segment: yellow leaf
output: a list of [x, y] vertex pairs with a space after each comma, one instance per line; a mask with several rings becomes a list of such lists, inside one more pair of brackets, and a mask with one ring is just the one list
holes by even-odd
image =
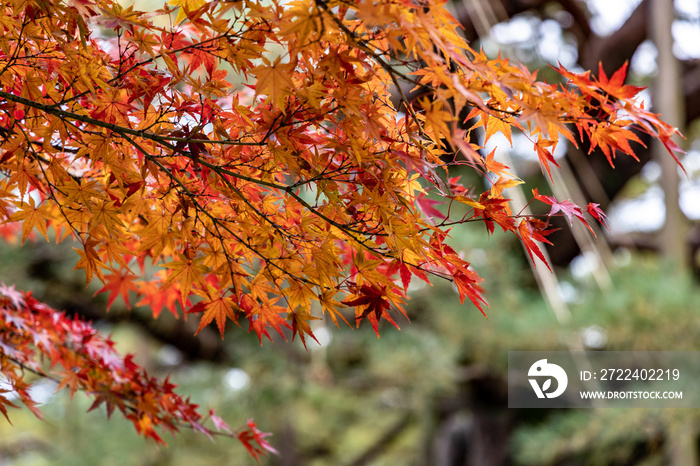
[[205, 0], [169, 0], [168, 4], [175, 7], [179, 7], [178, 14], [175, 21], [175, 24], [179, 24], [182, 21], [187, 18], [187, 13], [194, 11], [202, 7], [206, 3]]
[[480, 203], [472, 199], [465, 196], [458, 195], [454, 197], [454, 201], [455, 200], [459, 202], [470, 206], [474, 208], [480, 209], [484, 209], [485, 207]]
[[94, 247], [100, 243], [92, 238], [88, 238], [83, 245], [84, 250], [73, 248], [81, 257], [81, 258], [73, 269], [85, 269], [86, 277], [86, 286], [91, 281], [93, 272], [104, 282], [104, 277], [100, 269], [101, 268], [106, 268], [105, 264], [101, 261], [97, 252]]
[[346, 306], [334, 299], [335, 291], [325, 291], [318, 297], [322, 307], [322, 312], [328, 312], [328, 313], [336, 326], [339, 327], [337, 317], [339, 317], [344, 321], [346, 325], [350, 325], [342, 314], [338, 309]]
[[201, 285], [205, 284], [204, 278], [203, 274], [207, 272], [207, 267], [200, 263], [205, 259], [202, 257], [189, 260], [182, 256], [184, 260], [172, 262], [161, 266], [174, 270], [163, 284], [163, 288], [170, 286], [175, 281], [179, 282], [181, 291], [184, 297], [191, 292], [193, 282], [197, 282]]
[[233, 300], [229, 297], [221, 297], [205, 304], [205, 310], [200, 321], [196, 334], [198, 333], [213, 321], [215, 320], [222, 339], [223, 339], [224, 335], [225, 326], [227, 318], [235, 321], [237, 310], [234, 306]]
[[123, 221], [118, 217], [119, 212], [113, 201], [107, 201], [103, 200], [100, 204], [93, 207], [92, 210], [93, 215], [88, 224], [88, 231], [90, 232], [98, 226], [106, 228], [110, 235], [120, 233], [121, 227], [123, 227]]
[[504, 119], [498, 118], [488, 115], [487, 122], [485, 123], [486, 131], [484, 141], [484, 145], [496, 132], [500, 132], [507, 138], [509, 142], [511, 147], [513, 147], [511, 132], [511, 124]]
[[48, 242], [49, 240], [47, 234], [47, 216], [49, 216], [46, 204], [42, 204], [38, 207], [36, 206], [34, 198], [29, 197], [29, 203], [18, 203], [20, 210], [16, 212], [10, 217], [10, 221], [19, 221], [23, 220], [22, 229], [22, 245], [31, 231], [35, 226]]
[[289, 63], [281, 63], [279, 56], [272, 65], [265, 65], [259, 66], [251, 70], [251, 73], [257, 77], [257, 82], [255, 86], [256, 92], [256, 96], [263, 94], [267, 95], [270, 101], [280, 109], [284, 109], [285, 106], [284, 101], [285, 97], [290, 94], [292, 89], [295, 87], [291, 77], [293, 69], [293, 64]]

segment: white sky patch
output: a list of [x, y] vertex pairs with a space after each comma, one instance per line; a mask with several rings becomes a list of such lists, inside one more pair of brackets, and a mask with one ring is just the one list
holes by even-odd
[[534, 36], [536, 27], [539, 20], [533, 17], [517, 16], [509, 21], [497, 24], [491, 29], [490, 34], [492, 39], [501, 44], [514, 44], [526, 42], [532, 40]]
[[171, 366], [175, 366], [180, 364], [183, 360], [183, 355], [178, 349], [171, 345], [165, 345], [160, 348], [157, 354], [157, 358], [160, 363], [166, 365]]
[[[483, 45], [488, 55], [495, 55], [502, 46], [532, 43], [543, 59], [553, 63], [560, 62], [569, 67], [573, 66], [577, 58], [577, 51], [573, 44], [567, 44], [563, 39], [560, 23], [553, 20], [540, 21], [537, 17], [521, 15], [496, 25], [491, 29], [489, 40], [485, 40]], [[700, 0], [675, 0], [676, 15], [683, 20], [674, 21], [672, 33], [675, 41], [674, 54], [679, 58], [684, 60], [700, 58]], [[587, 0], [587, 5], [592, 14], [591, 25], [595, 33], [601, 36], [610, 35], [620, 28], [640, 4], [641, 0]], [[646, 43], [638, 53], [633, 68], [640, 74], [650, 74], [656, 70], [656, 53], [651, 43]]]
[[249, 387], [250, 383], [250, 377], [243, 369], [237, 368], [233, 368], [226, 372], [224, 376], [224, 383], [230, 390], [235, 391], [240, 391], [245, 389]]
[[675, 0], [674, 4], [677, 12], [683, 15], [686, 15], [692, 17], [700, 17], [700, 3], [696, 0]]
[[700, 23], [697, 21], [693, 22], [681, 21], [676, 21], [673, 25], [672, 30], [674, 41], [673, 52], [676, 57], [682, 60], [686, 60], [700, 58]]
[[591, 22], [591, 26], [596, 34], [603, 36], [609, 35], [618, 29], [629, 17], [642, 0], [587, 0], [588, 7], [593, 15]]
[[571, 261], [569, 268], [573, 277], [579, 281], [584, 281], [599, 271], [599, 262], [597, 256], [593, 253], [588, 253], [584, 253], [577, 256]]
[[641, 76], [648, 75], [655, 73], [657, 69], [657, 65], [656, 63], [658, 52], [653, 42], [646, 40], [637, 49], [632, 57], [630, 66], [633, 72]]
[[[650, 232], [657, 231], [664, 225], [665, 217], [664, 192], [658, 184], [661, 176], [661, 169], [658, 163], [651, 161], [646, 164], [640, 175], [645, 182], [653, 184], [645, 193], [634, 199], [629, 199], [618, 202], [608, 209], [611, 234], [623, 234], [633, 232]], [[683, 159], [684, 166], [691, 176], [690, 181], [678, 168], [681, 179], [679, 187], [679, 205], [683, 213], [689, 220], [694, 221], [700, 220], [700, 179], [692, 175], [700, 169], [700, 151], [690, 151]]]
[[567, 281], [560, 281], [557, 286], [557, 291], [562, 300], [569, 304], [574, 303], [580, 301], [580, 295], [578, 291], [574, 285]]
[[598, 349], [605, 347], [607, 340], [607, 335], [605, 330], [601, 327], [597, 325], [593, 325], [583, 329], [581, 333], [581, 338], [583, 343], [587, 348]]
[[681, 181], [680, 190], [680, 195], [679, 204], [682, 212], [691, 220], [696, 220], [700, 219], [700, 180], [696, 180], [690, 181], [686, 179]]
[[661, 177], [662, 172], [661, 167], [659, 163], [655, 161], [648, 161], [644, 166], [640, 174], [642, 178], [645, 182], [650, 184], [659, 182]]
[[315, 335], [318, 345], [314, 344], [312, 340], [312, 344], [308, 347], [313, 350], [316, 349], [320, 349], [328, 346], [332, 340], [332, 334], [328, 328], [323, 326], [313, 329], [314, 337]]
[[[683, 164], [685, 168], [691, 176], [700, 174], [700, 150], [690, 150], [683, 158]], [[697, 145], [700, 146], [700, 144]]]
[[[680, 59], [686, 60], [700, 57], [700, 7], [700, 2], [696, 0], [675, 0], [674, 4], [677, 16], [691, 20], [689, 21], [675, 21], [673, 26], [674, 48], [674, 54]], [[598, 35], [605, 36], [613, 33], [622, 26], [642, 0], [586, 0], [592, 15], [591, 26]]]
[[663, 192], [660, 187], [654, 186], [637, 198], [621, 201], [610, 208], [608, 213], [610, 230], [613, 235], [630, 233], [631, 232], [653, 232], [659, 230], [665, 222], [665, 210]]
[[563, 33], [561, 26], [558, 22], [550, 19], [542, 22], [539, 27], [540, 39], [536, 49], [543, 59], [551, 63], [560, 63], [569, 69], [574, 66], [578, 57], [578, 52], [575, 45], [564, 40]]
[[52, 380], [45, 379], [41, 379], [32, 384], [29, 390], [29, 393], [33, 401], [40, 405], [44, 404], [51, 400], [55, 393], [57, 388], [58, 384]]
[[[58, 385], [55, 381], [46, 379], [41, 379], [31, 384], [28, 390], [28, 394], [33, 401], [39, 405], [41, 405], [49, 401], [56, 392], [56, 389]], [[19, 394], [15, 391], [12, 390], [12, 385], [5, 376], [0, 378], [0, 390], [9, 390], [2, 395], [10, 402], [20, 399]]]
[[643, 103], [645, 109], [651, 109], [652, 105], [652, 95], [649, 89], [645, 89], [641, 91], [640, 91], [638, 95], [636, 96], [636, 100], [639, 104]]

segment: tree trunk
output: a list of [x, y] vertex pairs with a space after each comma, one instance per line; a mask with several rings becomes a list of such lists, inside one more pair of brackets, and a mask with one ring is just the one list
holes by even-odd
[[[685, 121], [680, 64], [673, 53], [673, 38], [671, 32], [674, 15], [673, 0], [652, 0], [650, 4], [652, 21], [650, 23], [651, 34], [658, 51], [657, 65], [659, 70], [654, 87], [653, 107], [656, 113], [660, 113], [665, 121], [675, 127], [680, 127]], [[686, 264], [687, 253], [686, 249], [687, 222], [679, 206], [679, 183], [678, 166], [659, 141], [653, 141], [654, 157], [662, 168], [661, 183], [665, 199], [665, 222], [660, 235], [660, 252], [680, 269]]]

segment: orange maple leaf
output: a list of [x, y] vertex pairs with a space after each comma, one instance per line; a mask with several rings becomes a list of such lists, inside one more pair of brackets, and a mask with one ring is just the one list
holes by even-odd
[[530, 218], [532, 219], [523, 219], [518, 226], [518, 234], [532, 262], [533, 266], [536, 266], [533, 255], [533, 253], [545, 264], [550, 271], [552, 270], [544, 255], [535, 241], [551, 244], [551, 242], [544, 237], [553, 231], [551, 230], [547, 230], [545, 223], [539, 220]]
[[169, 287], [176, 283], [183, 294], [188, 294], [191, 292], [193, 283], [197, 283], [201, 286], [205, 286], [204, 274], [208, 271], [207, 267], [201, 264], [205, 258], [202, 257], [193, 259], [188, 259], [184, 256], [180, 255], [181, 260], [160, 265], [173, 271], [164, 282], [162, 286], [165, 288]]
[[101, 270], [102, 268], [106, 268], [106, 266], [100, 259], [99, 255], [95, 249], [95, 246], [100, 245], [99, 241], [91, 237], [89, 237], [83, 244], [83, 250], [73, 248], [81, 257], [81, 258], [73, 269], [85, 269], [86, 277], [86, 286], [92, 279], [93, 273], [96, 274], [104, 283], [104, 277]]
[[33, 197], [29, 197], [28, 202], [18, 203], [17, 204], [20, 209], [11, 216], [9, 220], [12, 221], [23, 221], [22, 226], [22, 245], [30, 233], [35, 227], [43, 235], [47, 242], [49, 242], [47, 231], [47, 217], [50, 215], [46, 205], [40, 204], [38, 207]]
[[238, 309], [235, 305], [231, 297], [220, 297], [214, 300], [201, 302], [187, 312], [199, 312], [203, 309], [204, 312], [202, 316], [197, 330], [195, 334], [197, 334], [215, 320], [222, 339], [224, 338], [224, 332], [227, 319], [230, 319], [236, 322]]
[[277, 57], [273, 63], [259, 66], [251, 70], [251, 73], [257, 77], [257, 81], [255, 85], [255, 90], [256, 96], [263, 94], [267, 95], [269, 100], [273, 103], [280, 109], [284, 110], [285, 106], [284, 100], [286, 96], [290, 94], [295, 85], [291, 77], [294, 67], [293, 63], [282, 63], [280, 57]]

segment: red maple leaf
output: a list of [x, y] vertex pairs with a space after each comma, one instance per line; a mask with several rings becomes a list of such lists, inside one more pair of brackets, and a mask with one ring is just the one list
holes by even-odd
[[10, 286], [6, 286], [4, 282], [0, 282], [0, 294], [9, 300], [9, 301], [16, 309], [20, 309], [24, 306], [24, 302], [23, 293], [15, 289], [14, 285]]
[[514, 222], [510, 215], [508, 204], [509, 199], [498, 197], [489, 197], [489, 192], [481, 193], [480, 198], [478, 202], [479, 206], [474, 208], [474, 218], [482, 216], [490, 234], [494, 233], [494, 221], [499, 224], [504, 231], [510, 231], [514, 226]]
[[[533, 194], [534, 198], [552, 206], [547, 216], [551, 217], [560, 213], [567, 217], [571, 225], [573, 225], [573, 218], [575, 217], [579, 220], [592, 232], [593, 232], [586, 220], [583, 214], [583, 210], [577, 205], [570, 200], [560, 201], [553, 197], [539, 194], [537, 189], [533, 189]], [[599, 218], [597, 216], [592, 214], [595, 218]]]
[[108, 300], [107, 309], [108, 311], [118, 295], [121, 295], [128, 309], [130, 309], [129, 292], [130, 290], [137, 291], [137, 286], [132, 282], [135, 276], [127, 271], [124, 272], [105, 276], [105, 286], [95, 292], [95, 295], [108, 291], [111, 291]]
[[436, 200], [430, 199], [424, 193], [420, 193], [416, 198], [416, 202], [421, 209], [431, 218], [439, 218], [444, 219], [447, 217], [442, 213], [433, 206], [441, 204], [441, 202]]
[[519, 237], [520, 237], [526, 250], [534, 266], [535, 263], [533, 253], [547, 266], [550, 271], [552, 270], [547, 261], [544, 255], [535, 241], [551, 244], [551, 242], [545, 237], [554, 230], [547, 230], [547, 224], [537, 219], [531, 218], [522, 220], [518, 228]]
[[267, 451], [276, 455], [279, 455], [278, 451], [265, 440], [270, 434], [259, 430], [253, 420], [249, 418], [248, 423], [248, 429], [241, 431], [238, 435], [239, 441], [245, 446], [248, 451], [255, 459], [259, 461], [259, 457]]
[[384, 285], [381, 290], [375, 286], [364, 285], [355, 293], [354, 297], [345, 298], [343, 304], [356, 307], [356, 320], [358, 328], [362, 319], [367, 318], [371, 324], [377, 336], [379, 336], [378, 325], [379, 320], [383, 317], [388, 321], [398, 328], [397, 324], [393, 320], [387, 311], [391, 306], [390, 302], [386, 299], [386, 293]]
[[215, 414], [214, 410], [210, 410], [209, 412], [211, 420], [212, 420], [217, 431], [223, 431], [228, 432], [230, 435], [232, 432], [228, 424]]
[[598, 203], [589, 203], [587, 207], [587, 212], [593, 217], [601, 223], [605, 228], [609, 230], [607, 216], [600, 208]]
[[622, 99], [630, 99], [636, 96], [641, 91], [646, 88], [630, 85], [624, 85], [627, 73], [628, 63], [626, 60], [624, 65], [620, 68], [608, 79], [601, 63], [599, 63], [599, 70], [598, 83], [601, 89], [613, 96]]

